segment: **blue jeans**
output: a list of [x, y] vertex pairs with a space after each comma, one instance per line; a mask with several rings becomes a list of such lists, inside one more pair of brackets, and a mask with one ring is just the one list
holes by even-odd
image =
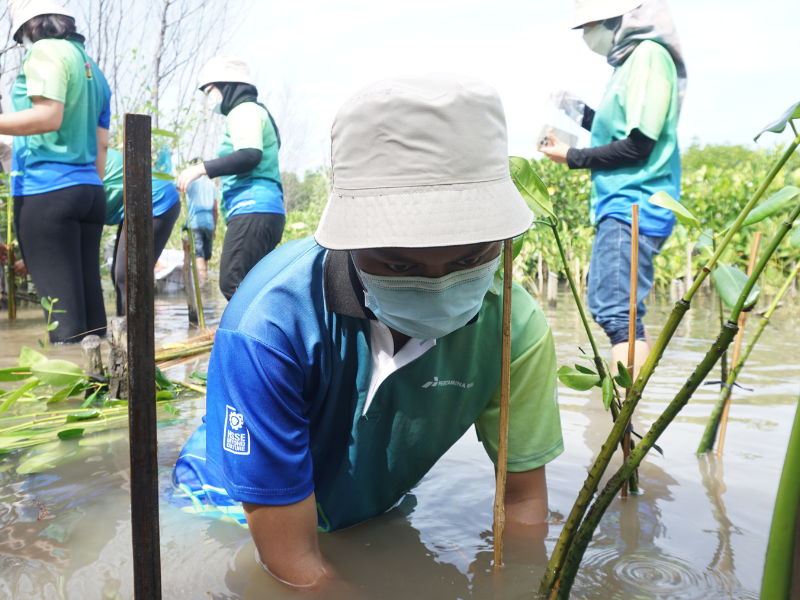
[[[588, 281], [587, 295], [589, 310], [595, 320], [603, 329], [610, 339], [612, 345], [628, 342], [628, 336], [630, 301], [631, 225], [613, 218], [605, 218], [598, 224], [592, 250]], [[647, 311], [643, 300], [651, 291], [654, 278], [653, 258], [658, 254], [667, 237], [655, 237], [639, 234], [639, 247], [636, 340], [645, 340], [642, 318]]]

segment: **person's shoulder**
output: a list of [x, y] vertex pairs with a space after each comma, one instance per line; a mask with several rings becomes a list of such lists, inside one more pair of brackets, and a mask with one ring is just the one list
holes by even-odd
[[[511, 325], [512, 349], [512, 357], [518, 356], [542, 340], [549, 333], [550, 328], [543, 310], [523, 286], [515, 281], [512, 284], [512, 321]], [[484, 316], [481, 336], [488, 330], [493, 336], [495, 331], [499, 332], [502, 318], [502, 296], [489, 292], [486, 296], [484, 301], [485, 307], [483, 311]]]
[[234, 119], [263, 119], [267, 112], [258, 104], [254, 102], [244, 102], [231, 109], [225, 119], [229, 122]]
[[634, 64], [646, 64], [668, 70], [675, 71], [674, 61], [669, 51], [664, 45], [652, 40], [644, 40], [635, 48], [630, 58]]
[[322, 276], [325, 249], [316, 244], [313, 236], [284, 243], [262, 259], [248, 274], [226, 308], [219, 328], [239, 332], [262, 341], [266, 341], [271, 326], [276, 325], [280, 328], [286, 326], [293, 327], [301, 320], [319, 320], [318, 312], [324, 311]]

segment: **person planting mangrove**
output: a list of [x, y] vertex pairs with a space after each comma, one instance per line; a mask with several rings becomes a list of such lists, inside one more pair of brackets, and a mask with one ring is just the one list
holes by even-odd
[[[268, 256], [249, 274], [223, 315], [209, 363], [207, 409], [204, 422], [183, 448], [175, 469], [175, 480], [197, 507], [213, 503], [222, 513], [247, 521], [263, 565], [279, 580], [298, 586], [315, 586], [332, 576], [332, 568], [320, 553], [317, 532], [345, 529], [392, 509], [415, 486], [445, 452], [474, 425], [491, 461], [497, 461], [499, 428], [502, 296], [489, 291], [501, 260], [501, 241], [525, 233], [534, 218], [509, 176], [505, 113], [496, 91], [480, 80], [448, 74], [386, 79], [363, 88], [341, 107], [331, 132], [333, 188], [315, 236], [287, 243]], [[532, 531], [523, 525], [543, 524], [548, 515], [545, 465], [564, 451], [556, 390], [556, 361], [552, 334], [541, 308], [516, 282], [513, 287], [510, 422], [506, 505], [507, 531]]]
[[245, 63], [232, 55], [222, 54], [210, 60], [202, 70], [198, 86], [212, 104], [212, 110], [226, 116], [217, 158], [186, 168], [178, 177], [177, 188], [185, 194], [191, 183], [206, 174], [209, 178], [221, 177], [222, 193], [227, 209], [227, 228], [220, 260], [220, 290], [229, 301], [250, 270], [279, 244], [283, 234], [285, 215], [278, 157], [281, 141], [278, 127], [266, 107], [257, 101], [257, 89]]
[[567, 164], [570, 169], [592, 169], [591, 216], [597, 230], [591, 253], [587, 295], [590, 312], [609, 337], [612, 345], [613, 364], [627, 364], [630, 284], [632, 204], [639, 204], [639, 246], [635, 373], [644, 362], [651, 348], [642, 321], [646, 311], [644, 300], [652, 288], [654, 276], [653, 260], [672, 231], [675, 221], [674, 212], [647, 202], [653, 194], [662, 190], [675, 199], [680, 199], [680, 159], [677, 136], [677, 122], [686, 84], [686, 70], [674, 26], [665, 0], [577, 0], [573, 27], [582, 30], [584, 39], [591, 50], [605, 57], [615, 70], [596, 112], [569, 94], [562, 94], [561, 108], [591, 132], [591, 148], [571, 148], [552, 135], [549, 144], [538, 149], [556, 162]]
[[[189, 216], [189, 225], [192, 229], [195, 246], [195, 257], [199, 281], [203, 284], [207, 278], [208, 262], [211, 258], [213, 253], [213, 245], [218, 217], [217, 194], [217, 188], [213, 181], [205, 175], [191, 182], [187, 188], [187, 200]], [[193, 165], [202, 164], [202, 158], [196, 158], [189, 162]]]
[[[105, 224], [109, 226], [118, 226], [112, 264], [110, 272], [116, 295], [116, 314], [124, 317], [126, 313], [125, 307], [126, 297], [125, 281], [126, 273], [124, 213], [124, 173], [123, 152], [110, 147], [107, 154], [105, 173], [103, 182], [107, 203], [107, 214]], [[157, 262], [169, 239], [174, 225], [180, 215], [181, 207], [177, 190], [172, 182], [152, 177], [154, 263]]]
[[59, 298], [59, 327], [49, 333], [51, 342], [79, 341], [87, 333], [102, 335], [105, 331], [106, 319], [100, 273], [100, 242], [106, 215], [106, 200], [101, 186], [108, 144], [111, 92], [103, 74], [85, 50], [83, 36], [77, 33], [74, 18], [54, 0], [9, 0], [13, 38], [25, 48], [21, 69], [11, 89], [13, 113], [0, 115], [0, 134], [14, 135], [11, 180], [11, 192], [14, 197], [14, 224], [22, 256], [39, 296]]

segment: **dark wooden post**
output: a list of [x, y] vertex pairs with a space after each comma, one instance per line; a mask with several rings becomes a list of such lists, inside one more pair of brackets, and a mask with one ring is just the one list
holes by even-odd
[[124, 192], [126, 239], [126, 299], [128, 334], [128, 367], [132, 534], [133, 550], [134, 593], [136, 600], [161, 600], [160, 536], [159, 531], [157, 439], [154, 340], [154, 274], [151, 163], [151, 117], [143, 115], [126, 114], [124, 118]]

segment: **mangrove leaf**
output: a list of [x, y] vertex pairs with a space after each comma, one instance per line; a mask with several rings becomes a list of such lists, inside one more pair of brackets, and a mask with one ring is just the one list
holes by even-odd
[[787, 109], [781, 117], [765, 126], [755, 137], [753, 140], [757, 142], [759, 138], [763, 133], [768, 132], [780, 133], [783, 132], [788, 122], [793, 119], [800, 118], [800, 101]]
[[757, 223], [781, 210], [788, 204], [800, 196], [800, 189], [794, 186], [786, 186], [774, 194], [766, 201], [756, 206], [749, 214], [743, 222], [741, 226], [747, 226]]
[[157, 366], [155, 375], [156, 379], [156, 386], [158, 390], [170, 390], [175, 388], [175, 386], [163, 373]]
[[76, 422], [98, 418], [102, 414], [96, 410], [89, 410], [71, 414], [66, 417], [66, 423]]
[[649, 201], [650, 203], [672, 211], [675, 215], [678, 221], [688, 226], [699, 228], [700, 222], [687, 208], [674, 199], [667, 193], [660, 191], [650, 197]]
[[510, 172], [515, 185], [529, 207], [535, 215], [555, 218], [552, 203], [548, 189], [533, 169], [527, 159], [513, 156], [509, 160]]
[[692, 252], [693, 257], [701, 254], [705, 251], [709, 251], [709, 254], [713, 254], [713, 230], [709, 228], [705, 230], [700, 234]]
[[151, 135], [158, 135], [177, 139], [178, 135], [174, 132], [162, 129], [155, 128], [151, 130]]
[[65, 440], [80, 437], [82, 437], [85, 429], [81, 428], [74, 428], [60, 431], [57, 433], [59, 440]]
[[32, 374], [28, 367], [10, 367], [12, 368], [0, 369], [0, 382], [9, 382], [20, 381], [31, 378]]
[[73, 363], [65, 360], [54, 359], [40, 363], [31, 367], [32, 373], [44, 383], [57, 387], [64, 386], [73, 383], [82, 377], [83, 373], [80, 367]]
[[[748, 278], [746, 274], [740, 270], [728, 264], [719, 264], [713, 273], [713, 278], [717, 286], [718, 293], [728, 307], [733, 308], [736, 304], [740, 296], [743, 291]], [[755, 285], [745, 301], [744, 311], [754, 306], [760, 295], [760, 287]]]
[[618, 361], [617, 366], [618, 370], [618, 374], [613, 378], [621, 388], [628, 389], [632, 386], [632, 381], [628, 370], [621, 361]]
[[82, 381], [72, 385], [70, 385], [60, 390], [51, 396], [46, 402], [48, 405], [60, 402], [71, 396], [79, 394], [83, 387]]
[[169, 181], [173, 181], [175, 179], [174, 176], [170, 175], [171, 174], [156, 171], [152, 171], [152, 177], [161, 180]]
[[24, 345], [21, 350], [19, 359], [18, 360], [18, 364], [23, 367], [29, 367], [47, 361], [47, 356]]
[[26, 393], [39, 385], [41, 381], [34, 380], [25, 384], [10, 394], [3, 402], [0, 406], [0, 414], [5, 412], [20, 398]]
[[614, 398], [613, 386], [613, 382], [609, 374], [607, 374], [603, 381], [602, 387], [603, 399], [604, 406], [606, 410], [609, 410]]
[[194, 372], [189, 376], [196, 379], [204, 383], [208, 382], [207, 381], [207, 373], [195, 372]]
[[601, 382], [598, 375], [584, 373], [574, 368], [567, 366], [562, 366], [557, 372], [559, 380], [567, 387], [578, 391], [585, 391], [590, 389]]
[[173, 399], [175, 396], [172, 392], [166, 391], [158, 391], [156, 395], [156, 401], [161, 401]]

